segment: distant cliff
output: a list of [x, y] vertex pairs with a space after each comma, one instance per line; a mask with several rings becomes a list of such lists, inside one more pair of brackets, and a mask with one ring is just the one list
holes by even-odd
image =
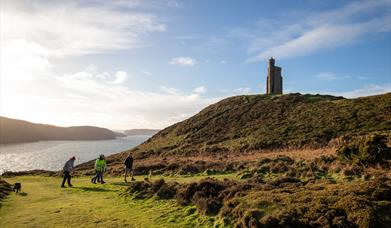
[[124, 133], [129, 136], [138, 135], [153, 135], [160, 131], [156, 129], [132, 129], [130, 130], [126, 130]]
[[14, 143], [31, 142], [43, 140], [99, 140], [116, 139], [116, 134], [112, 131], [108, 129], [90, 126], [59, 127], [57, 126], [42, 124], [38, 124], [20, 120], [3, 117], [0, 117], [0, 144]]

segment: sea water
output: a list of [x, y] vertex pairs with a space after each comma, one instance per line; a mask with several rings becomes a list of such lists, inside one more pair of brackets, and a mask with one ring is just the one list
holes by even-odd
[[82, 141], [43, 141], [27, 143], [9, 144], [0, 145], [0, 175], [6, 171], [21, 171], [39, 169], [56, 171], [57, 170], [61, 170], [64, 164], [70, 157], [75, 156], [76, 158], [75, 165], [97, 158], [100, 154], [109, 155], [130, 149], [140, 144], [149, 138], [151, 136], [130, 136], [126, 137], [123, 137], [112, 140]]

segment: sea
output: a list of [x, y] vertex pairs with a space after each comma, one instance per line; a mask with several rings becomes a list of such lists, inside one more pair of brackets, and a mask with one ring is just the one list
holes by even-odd
[[150, 136], [141, 135], [139, 136], [134, 136], [122, 137], [112, 140], [74, 141], [42, 141], [25, 143], [9, 144], [4, 144], [0, 145], [0, 175], [6, 171], [22, 171], [38, 169], [56, 171], [62, 169], [64, 164], [70, 157], [75, 156], [76, 158], [75, 165], [97, 158], [100, 154], [109, 155], [124, 151], [140, 144], [149, 138]]

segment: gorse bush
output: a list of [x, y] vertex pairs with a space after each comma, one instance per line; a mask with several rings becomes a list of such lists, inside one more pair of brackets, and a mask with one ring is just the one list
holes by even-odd
[[337, 155], [341, 160], [350, 162], [354, 164], [371, 164], [385, 161], [391, 159], [391, 151], [387, 144], [387, 137], [384, 135], [375, 134], [368, 136], [358, 139], [357, 139], [350, 143], [342, 146], [337, 149]]

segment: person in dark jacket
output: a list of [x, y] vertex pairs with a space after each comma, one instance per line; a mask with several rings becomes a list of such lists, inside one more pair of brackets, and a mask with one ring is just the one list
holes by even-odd
[[130, 152], [124, 163], [125, 165], [125, 182], [127, 182], [127, 176], [129, 172], [131, 176], [131, 178], [132, 182], [133, 181], [135, 180], [133, 176], [133, 162], [134, 160], [131, 152]]
[[68, 186], [71, 187], [72, 187], [71, 180], [71, 173], [73, 169], [74, 165], [75, 157], [73, 156], [66, 162], [63, 168], [63, 172], [64, 176], [61, 187], [64, 188], [65, 186], [65, 182], [67, 181]]

